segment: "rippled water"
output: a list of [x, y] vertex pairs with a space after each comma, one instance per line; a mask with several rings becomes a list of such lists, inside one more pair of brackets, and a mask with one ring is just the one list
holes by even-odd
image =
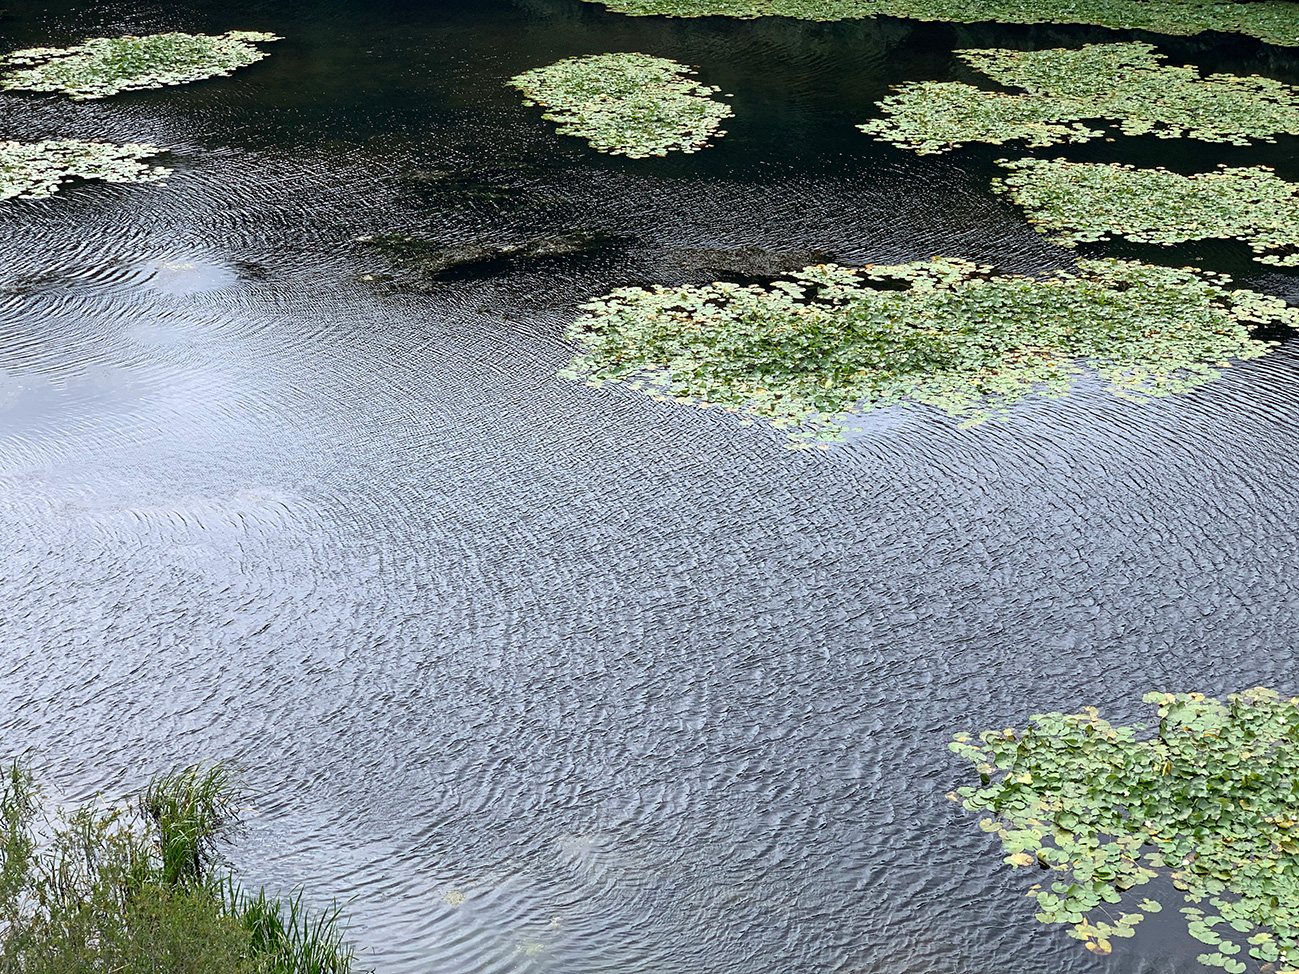
[[[1184, 971], [1200, 945], [1156, 919], [1102, 960], [1036, 922], [993, 842], [943, 796], [965, 774], [944, 748], [952, 731], [1021, 723], [1028, 713], [1095, 703], [1118, 719], [1139, 719], [1148, 688], [1225, 692], [1262, 683], [1296, 694], [1299, 343], [1291, 342], [1193, 394], [1140, 406], [1084, 385], [1071, 399], [1024, 403], [1009, 421], [972, 428], [906, 405], [868, 416], [850, 443], [818, 455], [786, 451], [781, 433], [610, 387], [595, 391], [554, 377], [571, 353], [561, 334], [582, 301], [617, 284], [709, 279], [707, 252], [752, 246], [879, 263], [948, 253], [1027, 272], [1070, 261], [987, 189], [994, 149], [923, 160], [869, 141], [853, 129], [892, 82], [956, 72], [952, 48], [1001, 43], [1049, 45], [1118, 36], [1086, 29], [625, 19], [575, 0], [443, 4], [226, 2], [216, 14], [187, 4], [13, 2], [0, 30], [8, 48], [125, 31], [267, 29], [286, 35], [267, 60], [228, 79], [76, 105], [41, 96], [0, 96], [2, 137], [101, 137], [169, 146], [167, 186], [84, 184], [0, 211], [0, 751], [27, 754], [59, 795], [133, 790], [153, 773], [207, 757], [236, 760], [259, 793], [234, 860], [249, 880], [347, 898], [364, 965], [385, 972], [912, 974]], [[541, 120], [502, 83], [517, 71], [567, 55], [632, 48], [689, 62], [735, 98], [729, 137], [699, 156], [635, 162], [594, 155]], [[497, 263], [432, 281], [354, 238], [389, 230], [501, 246], [574, 231], [604, 235], [594, 252]], [[1072, 155], [1194, 167], [1262, 160], [1296, 180], [1295, 139], [1251, 150], [1148, 140], [1070, 148]], [[1219, 242], [1167, 251], [1107, 244], [1088, 252], [1203, 262], [1263, 291], [1299, 298], [1299, 278], [1251, 263], [1245, 246]], [[1171, 41], [1168, 53], [1209, 67], [1299, 80], [1294, 56], [1234, 38]]]

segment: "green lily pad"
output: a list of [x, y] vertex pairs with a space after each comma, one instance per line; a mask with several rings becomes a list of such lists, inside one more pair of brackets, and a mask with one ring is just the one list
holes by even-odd
[[173, 171], [162, 166], [150, 166], [141, 160], [161, 152], [156, 146], [141, 144], [116, 144], [75, 140], [53, 140], [33, 143], [8, 141], [0, 142], [0, 199], [48, 197], [56, 192], [60, 184], [74, 178], [96, 179], [117, 183], [158, 181]]
[[512, 77], [511, 84], [526, 95], [525, 104], [546, 107], [544, 118], [557, 122], [559, 133], [586, 138], [597, 151], [637, 158], [666, 155], [670, 151], [697, 152], [725, 133], [719, 123], [733, 114], [729, 106], [713, 97], [719, 90], [688, 78], [693, 69], [671, 60], [638, 53], [611, 53], [568, 59]]
[[[1106, 903], [1122, 898], [1120, 891], [1166, 876], [1192, 906], [1183, 908], [1189, 934], [1216, 949], [1199, 955], [1200, 964], [1242, 974], [1244, 946], [1229, 937], [1257, 930], [1248, 940], [1250, 957], [1292, 969], [1299, 960], [1299, 849], [1291, 839], [1299, 798], [1299, 697], [1287, 698], [1262, 687], [1219, 700], [1199, 694], [1150, 693], [1144, 699], [1158, 708], [1158, 734], [1139, 737], [1135, 728], [1112, 726], [1092, 706], [1074, 714], [1035, 714], [1026, 728], [984, 731], [976, 745], [968, 734], [959, 735], [951, 749], [980, 768], [994, 766], [998, 777], [976, 790], [962, 789], [964, 808], [993, 816], [994, 835], [1029, 835], [1040, 829], [1043, 848], [1052, 848], [1048, 821], [1069, 815], [1077, 837], [1065, 859], [1051, 866], [1060, 878], [1051, 884], [1053, 894], [1036, 893], [1038, 920], [1073, 924], [1070, 935], [1091, 947], [1128, 934], [1141, 915], [1124, 913], [1115, 925], [1104, 912], [1078, 899], [1079, 876], [1097, 876], [1101, 866], [1130, 881], [1091, 881]], [[1042, 799], [1035, 808], [1018, 801], [1027, 776]], [[1061, 907], [1056, 891], [1078, 903], [1078, 919]], [[1139, 903], [1144, 912], [1158, 912], [1158, 902], [1148, 898]]]
[[[1270, 346], [1249, 336], [1250, 323], [1278, 322], [1299, 326], [1299, 312], [1278, 299], [1228, 286], [1227, 278], [1131, 262], [1083, 261], [1078, 272], [1038, 278], [1003, 274], [963, 261], [937, 258], [903, 265], [854, 269], [831, 264], [811, 266], [767, 287], [719, 283], [698, 287], [620, 288], [590, 304], [567, 335], [582, 347], [565, 374], [591, 383], [626, 382], [662, 398], [752, 413], [794, 430], [795, 440], [838, 437], [852, 412], [910, 399], [976, 422], [1002, 413], [1009, 404], [1030, 395], [1064, 395], [1083, 366], [1097, 370], [1114, 393], [1139, 398], [1184, 392], [1210, 381], [1229, 360], [1262, 356]], [[1086, 822], [1075, 810], [1065, 810], [1051, 827], [1070, 830]], [[1017, 785], [1035, 794], [1036, 781]], [[1034, 851], [1031, 843], [1007, 851]]]
[[1084, 126], [1081, 120], [1112, 119], [1126, 135], [1152, 134], [1161, 138], [1187, 137], [1205, 141], [1247, 145], [1252, 140], [1274, 141], [1276, 134], [1299, 134], [1299, 89], [1271, 79], [1220, 74], [1202, 76], [1195, 67], [1166, 65], [1150, 43], [1128, 42], [1026, 52], [1002, 49], [956, 51], [969, 65], [1005, 87], [1023, 89], [1022, 93], [991, 91], [958, 82], [916, 82], [895, 87], [895, 93], [879, 103], [883, 115], [858, 126], [863, 132], [921, 154], [943, 153], [967, 142], [1002, 143], [1016, 139], [1032, 147], [1087, 141], [1105, 135], [1104, 130]]
[[933, 21], [971, 22], [1092, 24], [1119, 29], [1141, 29], [1164, 34], [1189, 35], [1205, 31], [1240, 32], [1277, 45], [1299, 45], [1299, 9], [1284, 0], [1258, 0], [1246, 3], [1223, 0], [1034, 0], [1030, 3], [1017, 0], [795, 0], [591, 0], [618, 12], [636, 16], [663, 15], [675, 17], [725, 16], [743, 18], [778, 16], [817, 21], [831, 21], [887, 16]]
[[998, 161], [1010, 174], [993, 186], [1028, 211], [1030, 220], [1055, 241], [1067, 246], [1121, 236], [1136, 242], [1170, 245], [1204, 238], [1233, 238], [1245, 240], [1263, 263], [1299, 267], [1299, 186], [1277, 178], [1269, 167], [1225, 168], [1188, 177], [1162, 169], [1140, 169], [1119, 164], [1101, 165], [1029, 158], [1013, 161]]
[[124, 91], [177, 85], [230, 73], [267, 56], [253, 43], [279, 40], [274, 34], [248, 31], [233, 31], [217, 36], [174, 32], [136, 37], [94, 38], [68, 48], [35, 48], [17, 51], [0, 58], [0, 64], [19, 68], [0, 75], [0, 89], [62, 93], [76, 100], [101, 98]]

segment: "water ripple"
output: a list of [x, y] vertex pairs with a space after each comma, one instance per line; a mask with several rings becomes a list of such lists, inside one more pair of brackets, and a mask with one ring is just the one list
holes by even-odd
[[[772, 267], [803, 253], [874, 264], [949, 253], [1028, 273], [1071, 261], [987, 190], [992, 153], [917, 161], [852, 129], [891, 81], [946, 71], [950, 29], [888, 21], [835, 25], [618, 18], [588, 4], [535, 1], [400, 10], [237, 4], [227, 15], [289, 37], [262, 66], [226, 83], [81, 105], [0, 95], [0, 122], [24, 139], [58, 131], [164, 144], [177, 171], [166, 186], [84, 184], [0, 209], [0, 604], [0, 739], [67, 797], [137, 788], [151, 773], [210, 756], [236, 760], [255, 792], [235, 859], [249, 881], [346, 899], [364, 962], [382, 971], [920, 974], [1089, 970], [1097, 961], [1031, 919], [989, 839], [943, 796], [960, 777], [944, 749], [952, 731], [1020, 723], [1028, 713], [1091, 704], [1135, 720], [1145, 689], [1293, 688], [1296, 663], [1296, 345], [1291, 342], [1194, 393], [1141, 405], [1117, 399], [1086, 378], [1068, 399], [1021, 403], [1007, 420], [969, 429], [914, 405], [867, 414], [845, 444], [820, 454], [787, 451], [782, 433], [613, 387], [593, 390], [555, 378], [571, 353], [561, 334], [581, 303], [615, 285], [702, 279], [756, 255]], [[640, 48], [698, 65], [743, 108], [729, 137], [699, 157], [635, 162], [597, 157], [520, 105], [504, 78], [562, 55]], [[356, 241], [387, 230], [500, 246], [585, 231], [604, 235], [594, 250], [437, 274]], [[1107, 971], [1178, 970], [1198, 948], [1144, 929]], [[229, 29], [183, 11], [126, 7], [94, 15], [128, 29]], [[73, 29], [82, 13], [58, 4], [43, 20], [17, 0], [14, 38]], [[1292, 277], [1268, 269], [1241, 282], [1292, 297]], [[1191, 256], [1214, 262], [1240, 258], [1211, 246]]]

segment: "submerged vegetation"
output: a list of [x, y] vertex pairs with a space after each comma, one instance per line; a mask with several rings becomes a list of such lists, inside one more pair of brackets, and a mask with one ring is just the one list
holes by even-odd
[[1071, 715], [1056, 713], [1032, 716], [1029, 727], [957, 735], [951, 750], [973, 762], [983, 784], [954, 792], [968, 810], [989, 813], [980, 826], [1000, 839], [1011, 867], [1050, 870], [1049, 879], [1031, 887], [1041, 923], [1070, 924], [1069, 933], [1096, 954], [1110, 954], [1114, 938], [1129, 938], [1145, 916], [1163, 908], [1155, 899], [1134, 902], [1134, 889], [1164, 875], [1183, 893], [1188, 931], [1208, 948], [1197, 959], [1205, 965], [1244, 974], [1247, 956], [1277, 974], [1294, 974], [1299, 967], [1299, 700], [1258, 688], [1219, 701], [1200, 694], [1150, 693], [1143, 700], [1158, 707], [1159, 724], [1152, 735], [1143, 727], [1113, 727], [1093, 707]]
[[932, 21], [973, 22], [1089, 24], [1120, 29], [1141, 29], [1164, 34], [1189, 35], [1207, 31], [1240, 32], [1277, 45], [1299, 46], [1299, 8], [1286, 0], [1255, 0], [1249, 3], [1232, 0], [1032, 0], [851, 0], [592, 0], [620, 13], [639, 16], [658, 15], [681, 17], [726, 16], [744, 18], [779, 16], [818, 21], [831, 21], [886, 16]]
[[0, 63], [16, 69], [0, 75], [0, 89], [62, 93], [76, 100], [101, 98], [124, 91], [177, 85], [230, 73], [267, 56], [253, 44], [281, 39], [265, 32], [232, 31], [219, 36], [170, 32], [139, 37], [95, 38], [68, 48], [35, 48], [17, 51], [1, 58]]
[[1090, 140], [1106, 133], [1080, 124], [1083, 120], [1104, 119], [1117, 121], [1124, 135], [1152, 134], [1162, 138], [1188, 137], [1204, 141], [1248, 145], [1250, 140], [1274, 141], [1276, 134], [1299, 134], [1299, 89], [1259, 76], [1242, 77], [1226, 74], [1201, 75], [1195, 67], [1166, 65], [1150, 43], [1128, 42], [1026, 52], [1002, 49], [956, 51], [965, 62], [1002, 86], [1024, 89], [1024, 94], [989, 91], [959, 82], [925, 82], [905, 84], [879, 103], [885, 115], [858, 126], [863, 132], [922, 154], [941, 153], [967, 142], [1001, 143], [1019, 139], [1034, 147]]
[[1123, 236], [1133, 241], [1168, 245], [1204, 238], [1236, 238], [1248, 242], [1260, 262], [1284, 266], [1299, 266], [1299, 185], [1279, 179], [1269, 167], [1228, 168], [1186, 177], [1163, 169], [1139, 169], [1119, 164], [1092, 164], [1030, 158], [1000, 163], [1010, 174], [993, 185], [1029, 212], [1031, 221], [1065, 246]]
[[155, 779], [135, 806], [110, 806], [93, 802], [38, 823], [41, 816], [39, 793], [29, 772], [14, 763], [0, 779], [0, 970], [17, 974], [156, 974], [348, 974], [353, 952], [342, 943], [338, 907], [313, 914], [303, 908], [300, 894], [286, 902], [242, 890], [223, 868], [218, 846], [238, 825], [234, 812], [238, 796], [231, 774], [220, 765], [194, 767]]
[[160, 152], [156, 146], [141, 144], [116, 144], [75, 140], [54, 140], [32, 143], [0, 141], [0, 199], [46, 197], [52, 195], [62, 183], [74, 178], [104, 180], [110, 182], [148, 182], [162, 179], [173, 171], [165, 167], [148, 165], [141, 161]]
[[1250, 323], [1280, 322], [1299, 327], [1299, 312], [1278, 299], [1230, 287], [1227, 277], [1115, 260], [1079, 262], [1079, 271], [1040, 278], [1000, 274], [961, 260], [937, 259], [857, 270], [829, 264], [810, 267], [768, 287], [716, 283], [700, 287], [621, 288], [586, 306], [586, 314], [571, 326], [568, 337], [585, 347], [565, 373], [593, 384], [621, 381], [660, 397], [758, 415], [783, 426], [802, 426], [795, 438], [835, 438], [849, 411], [911, 399], [978, 422], [1030, 394], [1064, 395], [1083, 363], [1098, 371], [1114, 393], [1142, 398], [1188, 390], [1214, 378], [1227, 361], [1264, 355], [1270, 345], [1250, 337]]
[[548, 109], [542, 117], [558, 123], [558, 132], [587, 139], [596, 151], [638, 158], [666, 155], [670, 151], [695, 152], [726, 133], [719, 128], [721, 120], [733, 114], [729, 106], [711, 97], [720, 90], [688, 78], [693, 69], [672, 60], [636, 53], [613, 53], [568, 59], [512, 77], [511, 84], [525, 94], [527, 106], [536, 104]]

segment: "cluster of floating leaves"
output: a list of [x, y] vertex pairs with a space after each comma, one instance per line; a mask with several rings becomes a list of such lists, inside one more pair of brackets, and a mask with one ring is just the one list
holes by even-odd
[[1299, 701], [1260, 687], [1221, 701], [1198, 694], [1150, 693], [1143, 699], [1158, 706], [1159, 725], [1152, 737], [1141, 727], [1113, 727], [1091, 707], [1078, 714], [1035, 715], [1028, 727], [957, 735], [951, 749], [976, 764], [982, 787], [965, 787], [952, 794], [969, 810], [990, 813], [980, 827], [999, 836], [1011, 867], [1050, 871], [1051, 880], [1031, 887], [1041, 923], [1070, 924], [1070, 934], [1097, 954], [1110, 954], [1113, 939], [1130, 937], [1145, 915], [1160, 911], [1161, 903], [1147, 898], [1124, 911], [1125, 893], [1164, 875], [1183, 893], [1189, 933], [1209, 948], [1197, 958], [1202, 964], [1244, 974], [1246, 955], [1277, 974], [1299, 973]]
[[885, 114], [858, 127], [881, 139], [922, 154], [941, 153], [967, 142], [1001, 143], [1019, 139], [1034, 147], [1093, 139], [1105, 132], [1080, 124], [1083, 119], [1115, 119], [1125, 135], [1153, 134], [1162, 138], [1188, 137], [1204, 141], [1248, 145], [1250, 139], [1273, 141], [1277, 133], [1299, 134], [1299, 89], [1268, 78], [1222, 74], [1202, 75], [1194, 66], [1167, 66], [1149, 43], [1129, 42], [1027, 52], [999, 49], [957, 51], [969, 65], [1005, 87], [1024, 89], [1024, 94], [990, 91], [959, 82], [924, 82], [901, 85], [879, 104]]
[[558, 132], [587, 139], [597, 151], [637, 158], [666, 155], [670, 151], [695, 152], [707, 145], [710, 139], [726, 134], [719, 127], [721, 120], [733, 114], [729, 106], [711, 97], [719, 90], [687, 78], [692, 69], [672, 60], [636, 53], [612, 53], [567, 59], [548, 66], [532, 69], [510, 80], [526, 97], [525, 105], [538, 104], [549, 110], [542, 117], [558, 123]]
[[1031, 158], [999, 163], [1011, 173], [992, 185], [1029, 211], [1031, 221], [1063, 245], [1106, 240], [1116, 234], [1137, 242], [1169, 245], [1204, 238], [1235, 238], [1247, 241], [1262, 263], [1299, 267], [1299, 185], [1279, 179], [1269, 167], [1226, 168], [1187, 177], [1164, 169], [1139, 169], [1119, 164], [1093, 164]]
[[14, 68], [0, 77], [0, 89], [62, 93], [76, 100], [100, 98], [123, 91], [176, 85], [230, 73], [267, 56], [253, 44], [281, 39], [265, 32], [233, 31], [217, 36], [174, 32], [137, 37], [95, 38], [69, 48], [35, 48], [17, 51], [6, 56], [0, 62]]
[[885, 16], [931, 21], [974, 22], [1092, 24], [1119, 29], [1141, 29], [1164, 34], [1190, 35], [1204, 31], [1241, 32], [1275, 45], [1299, 45], [1299, 8], [1285, 0], [1257, 0], [1243, 3], [1230, 0], [1032, 0], [980, 0], [976, 4], [963, 0], [591, 0], [623, 14], [697, 17], [717, 15], [744, 18], [779, 16], [819, 21], [830, 21]]
[[831, 264], [809, 267], [767, 287], [718, 283], [702, 286], [617, 289], [587, 306], [567, 336], [584, 347], [565, 374], [591, 383], [624, 382], [658, 397], [754, 414], [795, 430], [795, 442], [840, 438], [849, 412], [911, 399], [978, 423], [1029, 394], [1064, 395], [1084, 364], [1098, 371], [1114, 393], [1140, 398], [1189, 390], [1215, 378], [1227, 360], [1261, 356], [1271, 346], [1250, 336], [1249, 323], [1282, 322], [1299, 328], [1299, 312], [1278, 299], [1246, 290], [1231, 290], [1226, 276], [1112, 260], [1079, 262], [1079, 271], [1038, 278], [994, 273], [991, 268], [951, 259], [937, 258], [908, 264], [854, 269]]
[[96, 179], [119, 183], [157, 181], [172, 171], [161, 166], [150, 166], [140, 160], [159, 153], [157, 147], [144, 144], [116, 144], [75, 140], [54, 140], [32, 143], [0, 141], [0, 199], [45, 197], [53, 194], [61, 183], [73, 178]]

